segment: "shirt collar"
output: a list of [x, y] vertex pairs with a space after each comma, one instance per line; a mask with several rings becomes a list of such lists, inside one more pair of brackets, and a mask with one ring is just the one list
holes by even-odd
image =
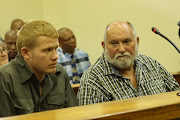
[[69, 57], [69, 58], [75, 54], [76, 48], [75, 49], [73, 54], [69, 54], [69, 53], [63, 51], [61, 47], [59, 47], [58, 51], [62, 52], [65, 56]]
[[[17, 71], [21, 72], [19, 75], [21, 79], [22, 84], [23, 83], [30, 79], [33, 75], [35, 75], [25, 61], [22, 56], [17, 55], [16, 58], [11, 62], [15, 62], [16, 65], [17, 63]], [[54, 74], [50, 74], [51, 76], [55, 76], [61, 73], [61, 71], [59, 67], [56, 67], [56, 73]]]
[[112, 66], [107, 60], [105, 57], [105, 56], [104, 52], [101, 57], [102, 57], [102, 63], [104, 70], [104, 74], [106, 75], [111, 74], [115, 74], [112, 68]]

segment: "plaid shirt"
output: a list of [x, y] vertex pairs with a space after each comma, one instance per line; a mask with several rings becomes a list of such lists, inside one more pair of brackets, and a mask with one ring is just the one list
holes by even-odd
[[[84, 71], [88, 69], [91, 64], [89, 58], [88, 54], [83, 51], [84, 50], [75, 49], [74, 53], [73, 54], [75, 61], [77, 71], [79, 75], [79, 77], [81, 77]], [[59, 47], [57, 51], [59, 57], [57, 61], [58, 61], [58, 63], [62, 65], [66, 71], [69, 77], [71, 85], [72, 84], [79, 83], [79, 80], [75, 82], [73, 82], [73, 78], [72, 65], [71, 66], [72, 60], [72, 55], [68, 53], [64, 53], [62, 49], [62, 48]]]
[[180, 90], [180, 86], [179, 85], [171, 74], [162, 66], [155, 60], [147, 56], [143, 55], [138, 55], [134, 63], [135, 63], [135, 73], [138, 86], [137, 91], [131, 83], [129, 79], [125, 77], [121, 74], [113, 67], [108, 63], [103, 54], [97, 61], [94, 65], [93, 65], [85, 72], [81, 78], [81, 81], [78, 93], [79, 104], [81, 105], [85, 105], [95, 103], [104, 102], [108, 101], [126, 99], [136, 97], [149, 95], [167, 92], [168, 91]]

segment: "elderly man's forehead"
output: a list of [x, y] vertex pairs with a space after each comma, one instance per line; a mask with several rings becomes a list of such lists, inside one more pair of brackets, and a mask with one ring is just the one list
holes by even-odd
[[110, 24], [107, 30], [108, 31], [111, 29], [124, 28], [129, 28], [129, 24], [128, 26], [127, 22], [117, 21], [119, 22], [115, 22], [111, 24]]

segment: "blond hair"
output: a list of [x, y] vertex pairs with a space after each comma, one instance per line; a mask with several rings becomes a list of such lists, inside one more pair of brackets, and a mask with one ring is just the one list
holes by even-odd
[[20, 54], [21, 56], [21, 51], [22, 47], [26, 47], [31, 49], [35, 47], [37, 44], [37, 38], [40, 36], [45, 36], [53, 38], [58, 38], [58, 36], [59, 36], [57, 31], [54, 27], [54, 26], [49, 23], [45, 21], [40, 21], [41, 20], [37, 21], [31, 21], [25, 24], [18, 33], [17, 43], [16, 43], [19, 56]]

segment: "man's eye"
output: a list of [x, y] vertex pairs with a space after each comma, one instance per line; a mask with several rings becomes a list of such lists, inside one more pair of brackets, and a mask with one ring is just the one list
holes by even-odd
[[47, 51], [51, 51], [53, 49], [50, 48], [48, 49], [47, 50]]
[[118, 44], [118, 42], [111, 42], [109, 43], [113, 45]]
[[65, 40], [67, 43], [70, 39], [71, 38]]
[[111, 44], [117, 44], [113, 42], [112, 42]]
[[131, 40], [125, 40], [124, 43], [126, 44], [130, 44], [131, 42]]
[[14, 43], [7, 43], [8, 45], [12, 45]]

